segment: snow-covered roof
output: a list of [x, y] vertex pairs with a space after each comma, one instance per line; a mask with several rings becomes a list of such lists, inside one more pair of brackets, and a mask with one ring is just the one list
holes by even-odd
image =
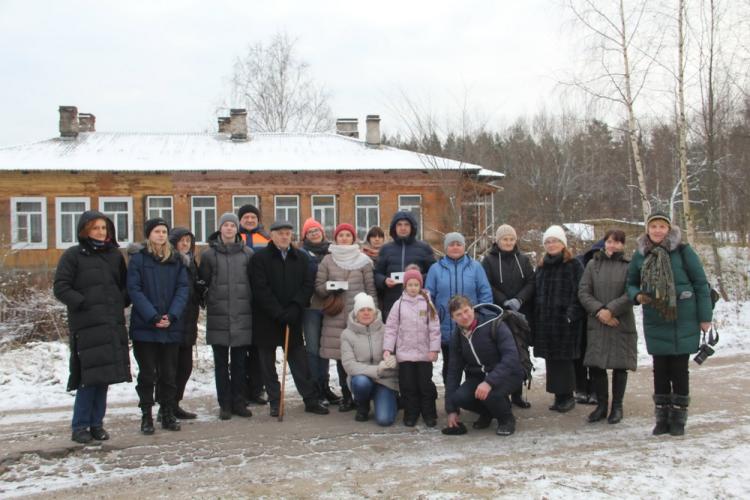
[[75, 139], [57, 138], [21, 145], [0, 148], [0, 170], [30, 170], [55, 171], [59, 170], [144, 172], [149, 171], [292, 171], [428, 170], [434, 168], [449, 170], [463, 170], [485, 177], [502, 178], [504, 174], [475, 165], [442, 158], [430, 157], [413, 152], [386, 146], [378, 148], [367, 147], [365, 141], [330, 133], [256, 133], [247, 141], [232, 141], [227, 134], [209, 133], [126, 133], [98, 132], [81, 133]]
[[593, 225], [581, 223], [563, 223], [563, 226], [571, 233], [576, 236], [579, 240], [586, 241], [594, 241], [595, 237], [595, 229]]

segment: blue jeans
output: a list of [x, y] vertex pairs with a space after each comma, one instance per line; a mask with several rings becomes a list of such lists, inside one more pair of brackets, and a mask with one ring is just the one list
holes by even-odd
[[374, 404], [374, 414], [376, 423], [382, 426], [391, 426], [395, 421], [398, 410], [396, 396], [396, 392], [374, 381], [366, 375], [356, 375], [351, 378], [351, 385], [352, 391], [355, 401], [362, 402], [373, 400]]
[[319, 356], [320, 348], [320, 341], [322, 326], [323, 315], [322, 310], [306, 308], [303, 313], [303, 331], [309, 367], [314, 382], [327, 386], [329, 382], [329, 360]]
[[102, 427], [106, 409], [106, 405], [108, 385], [94, 386], [81, 387], [77, 389], [74, 404], [72, 422], [72, 430], [87, 429], [91, 427]]

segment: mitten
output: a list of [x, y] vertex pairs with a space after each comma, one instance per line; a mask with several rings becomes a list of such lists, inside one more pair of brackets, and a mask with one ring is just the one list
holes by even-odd
[[515, 312], [516, 312], [520, 309], [521, 305], [521, 301], [520, 300], [516, 298], [511, 298], [513, 299], [506, 300], [503, 304], [505, 307]]

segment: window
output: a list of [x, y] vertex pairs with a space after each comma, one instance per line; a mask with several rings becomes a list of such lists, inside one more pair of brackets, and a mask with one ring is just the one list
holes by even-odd
[[13, 249], [47, 249], [46, 220], [46, 198], [42, 197], [11, 197], [11, 245]]
[[61, 197], [56, 199], [56, 247], [59, 249], [64, 249], [74, 245], [78, 242], [77, 228], [80, 217], [84, 211], [89, 210], [90, 206], [90, 201], [88, 197], [75, 198]]
[[216, 231], [216, 196], [194, 196], [191, 198], [192, 228], [193, 234], [195, 235], [196, 243], [207, 243], [208, 237]]
[[379, 195], [363, 195], [365, 196], [355, 195], [356, 215], [356, 227], [358, 240], [363, 241], [370, 227], [379, 225], [380, 212], [379, 205]]
[[336, 199], [335, 195], [314, 195], [311, 197], [312, 213], [312, 217], [322, 224], [327, 235], [332, 236], [334, 230], [336, 226]]
[[237, 215], [239, 210], [243, 205], [250, 204], [260, 209], [258, 197], [257, 195], [236, 195], [232, 197], [233, 203], [233, 212]]
[[418, 226], [417, 238], [422, 239], [423, 226], [422, 221], [422, 207], [421, 209], [422, 199], [421, 195], [399, 195], [399, 211], [404, 211], [411, 212], [414, 216], [417, 222]]
[[275, 196], [275, 220], [285, 220], [289, 222], [293, 225], [293, 234], [297, 234], [299, 229], [299, 196], [295, 195], [284, 195], [282, 196]]
[[132, 201], [132, 197], [99, 197], [99, 210], [112, 220], [115, 226], [118, 243], [129, 243], [133, 241], [133, 230]]
[[146, 219], [161, 218], [167, 221], [172, 228], [173, 224], [173, 196], [148, 196], [146, 200]]

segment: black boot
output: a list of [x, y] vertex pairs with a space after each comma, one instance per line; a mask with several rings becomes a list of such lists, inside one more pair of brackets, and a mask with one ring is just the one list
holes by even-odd
[[232, 411], [231, 409], [232, 414], [239, 416], [248, 418], [252, 417], [252, 413], [246, 406], [243, 400], [237, 400], [232, 406]]
[[369, 419], [370, 405], [370, 400], [367, 400], [363, 402], [356, 402], [356, 411], [355, 420], [360, 422], [364, 422]]
[[564, 413], [570, 411], [576, 407], [576, 401], [572, 394], [568, 394], [566, 395], [560, 395], [560, 399], [557, 405], [557, 412]]
[[107, 431], [101, 426], [97, 427], [92, 426], [90, 429], [90, 433], [94, 440], [101, 441], [109, 440], [110, 437]]
[[305, 402], [305, 412], [321, 415], [325, 415], [329, 414], [329, 409], [323, 405], [317, 399], [313, 401]]
[[493, 419], [492, 415], [488, 413], [480, 413], [478, 419], [472, 424], [472, 428], [480, 430], [489, 427]]
[[673, 436], [680, 436], [684, 435], [687, 418], [687, 410], [690, 398], [686, 395], [672, 394], [672, 409], [669, 418], [669, 433]]
[[527, 401], [523, 399], [523, 387], [517, 391], [516, 391], [511, 394], [511, 403], [516, 406], [523, 409], [527, 409], [531, 407], [531, 404]]
[[326, 381], [326, 383], [321, 383], [320, 387], [321, 395], [325, 400], [328, 404], [335, 405], [340, 404], [342, 397], [336, 394]]
[[595, 392], [597, 401], [597, 406], [594, 411], [590, 413], [587, 419], [589, 423], [597, 422], [607, 417], [608, 407], [608, 382], [606, 370], [591, 368], [591, 383], [592, 387]]
[[612, 393], [612, 405], [610, 413], [608, 417], [608, 424], [614, 424], [619, 423], [623, 417], [623, 404], [624, 394], [627, 383], [627, 371], [623, 370], [613, 370]]
[[511, 414], [506, 415], [498, 419], [498, 425], [496, 431], [496, 435], [501, 436], [508, 436], [512, 435], [515, 431], [515, 417]]
[[73, 430], [71, 437], [72, 441], [82, 444], [86, 444], [91, 442], [94, 439], [88, 428], [83, 428], [81, 429]]
[[653, 398], [655, 405], [655, 414], [656, 424], [652, 432], [653, 435], [661, 435], [670, 432], [670, 428], [669, 421], [672, 407], [671, 406], [672, 402], [670, 394], [654, 394]]
[[181, 430], [181, 426], [179, 422], [174, 415], [174, 411], [172, 407], [162, 407], [162, 412], [161, 425], [162, 429], [166, 429], [172, 431], [177, 431]]
[[180, 420], [189, 420], [196, 419], [197, 417], [196, 413], [189, 412], [181, 408], [178, 404], [175, 408], [175, 417]]
[[155, 432], [153, 419], [152, 415], [152, 411], [151, 407], [142, 407], [142, 414], [141, 425], [140, 429], [143, 434], [147, 435], [151, 435]]
[[344, 394], [344, 396], [341, 400], [339, 404], [338, 411], [341, 412], [347, 412], [352, 411], [355, 407], [351, 394]]

